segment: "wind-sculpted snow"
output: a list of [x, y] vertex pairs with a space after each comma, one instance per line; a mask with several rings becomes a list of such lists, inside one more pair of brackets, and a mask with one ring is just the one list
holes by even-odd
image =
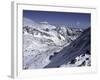
[[[57, 54], [65, 48], [65, 47], [69, 45], [80, 36], [83, 31], [83, 29], [75, 28], [73, 28], [65, 26], [59, 26], [51, 25], [47, 22], [43, 22], [37, 23], [36, 22], [26, 18], [24, 18], [23, 27], [23, 69], [35, 69], [44, 68], [51, 63], [52, 63], [53, 59], [55, 55], [59, 55]], [[61, 60], [60, 58], [57, 59]], [[63, 64], [59, 65], [60, 66]]]

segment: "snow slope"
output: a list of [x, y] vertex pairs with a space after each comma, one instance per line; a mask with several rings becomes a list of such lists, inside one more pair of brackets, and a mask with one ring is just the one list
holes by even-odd
[[90, 57], [91, 53], [90, 52], [91, 48], [90, 50], [91, 46], [90, 48], [91, 44], [90, 37], [91, 37], [90, 32], [90, 28], [87, 29], [83, 31], [85, 32], [81, 32], [83, 33], [76, 39], [70, 43], [71, 44], [65, 47], [64, 46], [62, 50], [58, 52], [59, 53], [51, 58], [51, 62], [47, 65], [43, 68], [49, 68], [60, 67], [64, 66], [62, 67], [69, 66], [83, 66], [87, 65], [90, 66], [91, 62]]

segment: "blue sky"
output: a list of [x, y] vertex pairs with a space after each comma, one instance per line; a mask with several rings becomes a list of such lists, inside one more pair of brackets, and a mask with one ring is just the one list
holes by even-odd
[[27, 10], [23, 10], [23, 17], [29, 18], [30, 19], [34, 21], [39, 23], [40, 22], [45, 22], [45, 21], [49, 23], [49, 24], [60, 25], [71, 25], [75, 27], [86, 28], [91, 26], [91, 14], [89, 13], [79, 13], [65, 12], [58, 12], [44, 11], [39, 11]]

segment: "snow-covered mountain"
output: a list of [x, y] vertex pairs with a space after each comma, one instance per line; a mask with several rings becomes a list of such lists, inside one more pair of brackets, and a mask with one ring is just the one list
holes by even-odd
[[31, 69], [42, 68], [49, 64], [51, 62], [50, 57], [54, 55], [56, 51], [57, 52], [61, 51], [64, 47], [65, 47], [69, 45], [73, 40], [77, 39], [77, 37], [79, 37], [83, 31], [83, 29], [76, 28], [72, 28], [65, 26], [58, 26], [52, 25], [47, 22], [42, 22], [38, 23], [29, 19], [25, 18], [24, 17], [23, 28], [23, 63], [24, 61], [23, 65], [23, 69]]
[[52, 56], [51, 61], [48, 65], [45, 66], [45, 68], [51, 68], [62, 67], [66, 67], [71, 66], [69, 67], [74, 66], [76, 67], [81, 66], [91, 66], [91, 51], [90, 53], [91, 47], [91, 41], [90, 40], [91, 36], [90, 32], [91, 32], [90, 28], [87, 29], [83, 31], [85, 32], [82, 32], [82, 33], [78, 38], [71, 42], [68, 46], [64, 47], [63, 48], [63, 49], [56, 54], [57, 55]]

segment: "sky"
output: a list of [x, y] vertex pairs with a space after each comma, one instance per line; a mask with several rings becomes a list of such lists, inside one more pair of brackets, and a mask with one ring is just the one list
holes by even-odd
[[68, 12], [58, 12], [44, 11], [39, 11], [27, 10], [23, 10], [23, 17], [30, 19], [38, 23], [43, 22], [48, 22], [49, 24], [56, 25], [69, 25], [70, 28], [70, 26], [75, 27], [86, 28], [91, 26], [91, 14], [89, 13], [82, 13]]

